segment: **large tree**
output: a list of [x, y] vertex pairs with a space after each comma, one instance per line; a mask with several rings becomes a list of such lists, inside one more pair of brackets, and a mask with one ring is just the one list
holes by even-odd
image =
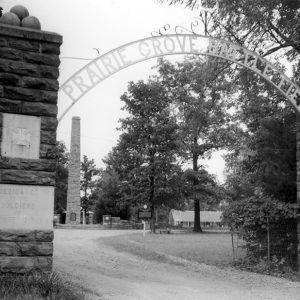
[[65, 144], [62, 142], [57, 142], [55, 150], [56, 151], [56, 155], [57, 161], [56, 168], [55, 181], [56, 179], [55, 190], [54, 211], [59, 214], [63, 213], [66, 209], [67, 196], [68, 182], [68, 172], [69, 154], [67, 151]]
[[227, 158], [231, 183], [238, 182], [232, 174], [237, 174], [241, 178], [240, 183], [235, 186], [247, 185], [248, 193], [249, 196], [249, 187], [253, 185], [253, 189], [259, 185], [269, 195], [286, 202], [296, 202], [296, 117], [292, 107], [289, 106], [283, 96], [279, 96], [270, 85], [265, 82], [245, 69], [241, 74], [239, 81], [240, 93], [236, 99], [235, 114], [240, 123], [243, 128], [239, 137], [239, 142], [231, 146], [233, 151]]
[[83, 160], [81, 163], [81, 190], [83, 194], [81, 198], [81, 206], [83, 210], [83, 224], [87, 223], [86, 222], [85, 218], [88, 210], [90, 208], [94, 205], [93, 198], [91, 198], [92, 191], [95, 186], [95, 176], [99, 175], [99, 170], [96, 165], [94, 161], [94, 159], [90, 159], [85, 155], [83, 156]]
[[[199, 158], [209, 157], [213, 150], [218, 150], [227, 146], [233, 138], [236, 129], [230, 122], [232, 116], [228, 113], [231, 103], [230, 95], [234, 92], [234, 86], [228, 79], [229, 75], [235, 70], [228, 68], [228, 64], [216, 59], [204, 59], [197, 57], [190, 57], [181, 62], [174, 64], [164, 60], [160, 60], [158, 68], [161, 82], [167, 88], [169, 97], [172, 99], [175, 113], [180, 130], [181, 148], [181, 157], [192, 164], [192, 169], [196, 175], [199, 170]], [[195, 191], [194, 202], [194, 209], [195, 213], [194, 222], [194, 231], [201, 232], [200, 219], [200, 201], [201, 197]], [[200, 181], [194, 175], [194, 190], [196, 191]]]
[[131, 208], [131, 203], [126, 196], [128, 195], [124, 188], [125, 187], [124, 182], [120, 181], [119, 176], [115, 170], [110, 168], [105, 169], [107, 170], [101, 170], [101, 174], [91, 195], [91, 199], [92, 198], [96, 204], [95, 209], [95, 219], [97, 223], [102, 223], [103, 219], [103, 215], [111, 215], [115, 217], [119, 217], [124, 220], [128, 220], [130, 218]]
[[127, 111], [129, 115], [127, 118], [120, 120], [122, 133], [119, 142], [115, 151], [122, 162], [119, 167], [119, 173], [123, 174], [123, 178], [133, 187], [133, 195], [140, 198], [145, 204], [149, 204], [151, 209], [152, 214], [151, 229], [155, 232], [155, 222], [154, 215], [155, 207], [166, 200], [167, 196], [166, 189], [162, 189], [172, 178], [178, 169], [177, 167], [176, 156], [178, 148], [178, 127], [176, 122], [176, 118], [172, 115], [172, 109], [171, 100], [162, 84], [154, 79], [150, 79], [147, 83], [141, 81], [134, 83], [129, 83], [128, 90], [121, 98], [125, 105], [123, 109]]

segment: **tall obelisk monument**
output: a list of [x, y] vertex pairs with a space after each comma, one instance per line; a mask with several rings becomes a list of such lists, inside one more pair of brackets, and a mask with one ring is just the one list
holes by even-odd
[[67, 204], [66, 224], [80, 224], [80, 117], [73, 117], [72, 120], [71, 141], [70, 152], [69, 170], [68, 181]]

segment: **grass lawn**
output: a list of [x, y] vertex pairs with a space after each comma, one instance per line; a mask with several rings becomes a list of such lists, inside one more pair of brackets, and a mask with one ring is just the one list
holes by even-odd
[[58, 273], [50, 272], [44, 272], [34, 271], [22, 275], [20, 274], [16, 274], [4, 273], [0, 274], [0, 299], [7, 300], [38, 300], [42, 299], [61, 300], [80, 300], [84, 299], [82, 292], [80, 290], [69, 283], [64, 281], [59, 275]]
[[[229, 233], [219, 232], [213, 232], [193, 233], [189, 232], [183, 233], [161, 234], [147, 234], [143, 237], [142, 232], [138, 234], [132, 234], [115, 237], [102, 238], [104, 243], [113, 247], [119, 251], [126, 251], [136, 255], [139, 255], [146, 259], [152, 259], [164, 262], [168, 260], [167, 256], [170, 255], [197, 262], [220, 266], [230, 265], [232, 262], [232, 254], [231, 237]], [[243, 255], [240, 252], [240, 257]]]

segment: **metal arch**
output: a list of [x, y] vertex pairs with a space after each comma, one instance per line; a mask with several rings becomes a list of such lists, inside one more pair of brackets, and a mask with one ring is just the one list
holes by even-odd
[[231, 61], [249, 69], [264, 78], [286, 97], [288, 101], [292, 104], [296, 111], [300, 113], [300, 87], [296, 84], [267, 60], [256, 53], [249, 50], [237, 44], [220, 39], [201, 35], [177, 33], [149, 37], [131, 42], [114, 49], [92, 60], [87, 64], [72, 75], [60, 86], [59, 91], [63, 92], [70, 98], [72, 102], [63, 112], [59, 117], [59, 123], [65, 115], [72, 107], [76, 103], [88, 92], [98, 84], [107, 78], [123, 69], [145, 60], [167, 55], [186, 54], [207, 55], [221, 58]]

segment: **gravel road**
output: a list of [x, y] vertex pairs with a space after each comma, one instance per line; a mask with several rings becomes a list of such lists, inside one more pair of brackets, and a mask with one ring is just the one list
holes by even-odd
[[102, 237], [126, 234], [132, 231], [78, 230], [56, 229], [54, 243], [54, 269], [83, 289], [87, 299], [150, 300], [203, 300], [253, 300], [264, 299], [293, 300], [300, 299], [300, 283], [272, 277], [230, 269], [221, 269], [203, 264], [190, 263], [186, 262], [183, 266], [144, 260], [131, 254], [118, 252], [101, 243]]

